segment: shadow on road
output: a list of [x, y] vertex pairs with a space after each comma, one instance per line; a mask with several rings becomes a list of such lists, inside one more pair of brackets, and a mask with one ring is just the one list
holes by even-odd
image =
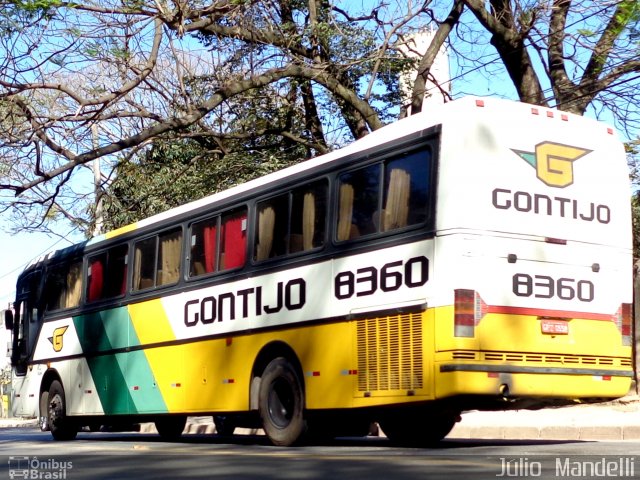
[[[270, 447], [272, 446], [264, 435], [238, 435], [226, 436], [214, 434], [188, 434], [170, 442], [163, 439], [158, 435], [154, 434], [122, 433], [80, 433], [77, 440], [87, 441], [108, 442], [164, 443], [195, 444], [265, 446]], [[584, 440], [502, 439], [463, 439], [453, 438], [443, 440], [433, 445], [416, 447], [420, 449], [438, 450], [442, 451], [480, 447], [553, 445], [584, 443], [592, 443]], [[331, 440], [317, 441], [310, 441], [303, 443], [298, 447], [369, 447], [406, 449], [407, 445], [398, 445], [383, 437], [342, 437]], [[281, 449], [283, 447], [272, 447]]]

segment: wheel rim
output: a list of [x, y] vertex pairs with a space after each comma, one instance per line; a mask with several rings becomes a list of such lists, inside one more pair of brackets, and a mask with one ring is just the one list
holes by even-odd
[[64, 416], [63, 404], [61, 396], [57, 393], [50, 402], [49, 407], [50, 423], [56, 425], [58, 424], [58, 420]]
[[269, 393], [268, 406], [269, 415], [274, 425], [280, 428], [286, 428], [290, 423], [294, 413], [295, 405], [294, 396], [291, 384], [284, 379], [280, 378], [275, 380]]

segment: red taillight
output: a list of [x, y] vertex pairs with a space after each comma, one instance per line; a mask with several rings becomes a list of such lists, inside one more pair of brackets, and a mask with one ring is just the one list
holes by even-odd
[[478, 293], [473, 290], [463, 289], [456, 289], [454, 299], [454, 336], [459, 337], [474, 337], [475, 333], [475, 328], [486, 313], [487, 309], [486, 305]]
[[632, 346], [632, 305], [624, 303], [620, 307], [614, 316], [614, 320], [616, 324], [622, 335], [622, 346]]

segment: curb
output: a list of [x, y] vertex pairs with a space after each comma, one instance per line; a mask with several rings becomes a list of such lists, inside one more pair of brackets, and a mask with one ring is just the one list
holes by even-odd
[[[199, 417], [195, 417], [196, 421], [187, 423], [182, 433], [186, 435], [190, 434], [197, 435], [210, 435], [217, 434], [216, 427], [212, 421], [205, 421], [199, 420]], [[258, 429], [236, 428], [234, 435], [264, 435], [264, 431], [262, 429]], [[138, 432], [146, 434], [157, 434], [157, 430], [154, 423], [144, 423], [140, 425], [140, 431]]]
[[32, 419], [10, 418], [0, 418], [0, 428], [21, 428], [34, 427], [38, 427], [38, 423], [37, 419]]
[[635, 425], [601, 426], [544, 426], [540, 427], [526, 426], [472, 426], [456, 425], [452, 431], [446, 438], [454, 439], [488, 439], [521, 440], [578, 440], [601, 441], [636, 440], [640, 440], [640, 426]]
[[580, 404], [564, 407], [550, 408], [539, 410], [473, 411], [463, 413], [461, 422], [456, 425], [448, 437], [468, 439], [487, 439], [576, 440], [603, 441], [640, 440], [640, 400], [637, 395], [631, 395], [610, 402], [598, 404]]

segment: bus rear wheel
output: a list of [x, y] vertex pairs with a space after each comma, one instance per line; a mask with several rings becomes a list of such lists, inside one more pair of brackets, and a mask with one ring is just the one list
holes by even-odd
[[47, 415], [48, 419], [47, 423], [54, 439], [62, 441], [69, 440], [73, 440], [77, 435], [77, 427], [73, 422], [66, 414], [66, 403], [64, 390], [61, 384], [58, 380], [54, 380], [49, 388]]
[[259, 389], [258, 408], [263, 428], [268, 438], [274, 445], [283, 446], [289, 446], [299, 441], [306, 430], [306, 425], [304, 417], [304, 395], [301, 382], [295, 369], [287, 359], [279, 357], [270, 362], [265, 369], [262, 376]]
[[446, 437], [446, 436], [453, 428], [460, 417], [457, 412], [443, 411], [429, 411], [425, 412], [418, 409], [409, 409], [388, 414], [379, 420], [380, 426], [385, 434], [392, 442], [400, 445], [421, 447], [434, 445]]

